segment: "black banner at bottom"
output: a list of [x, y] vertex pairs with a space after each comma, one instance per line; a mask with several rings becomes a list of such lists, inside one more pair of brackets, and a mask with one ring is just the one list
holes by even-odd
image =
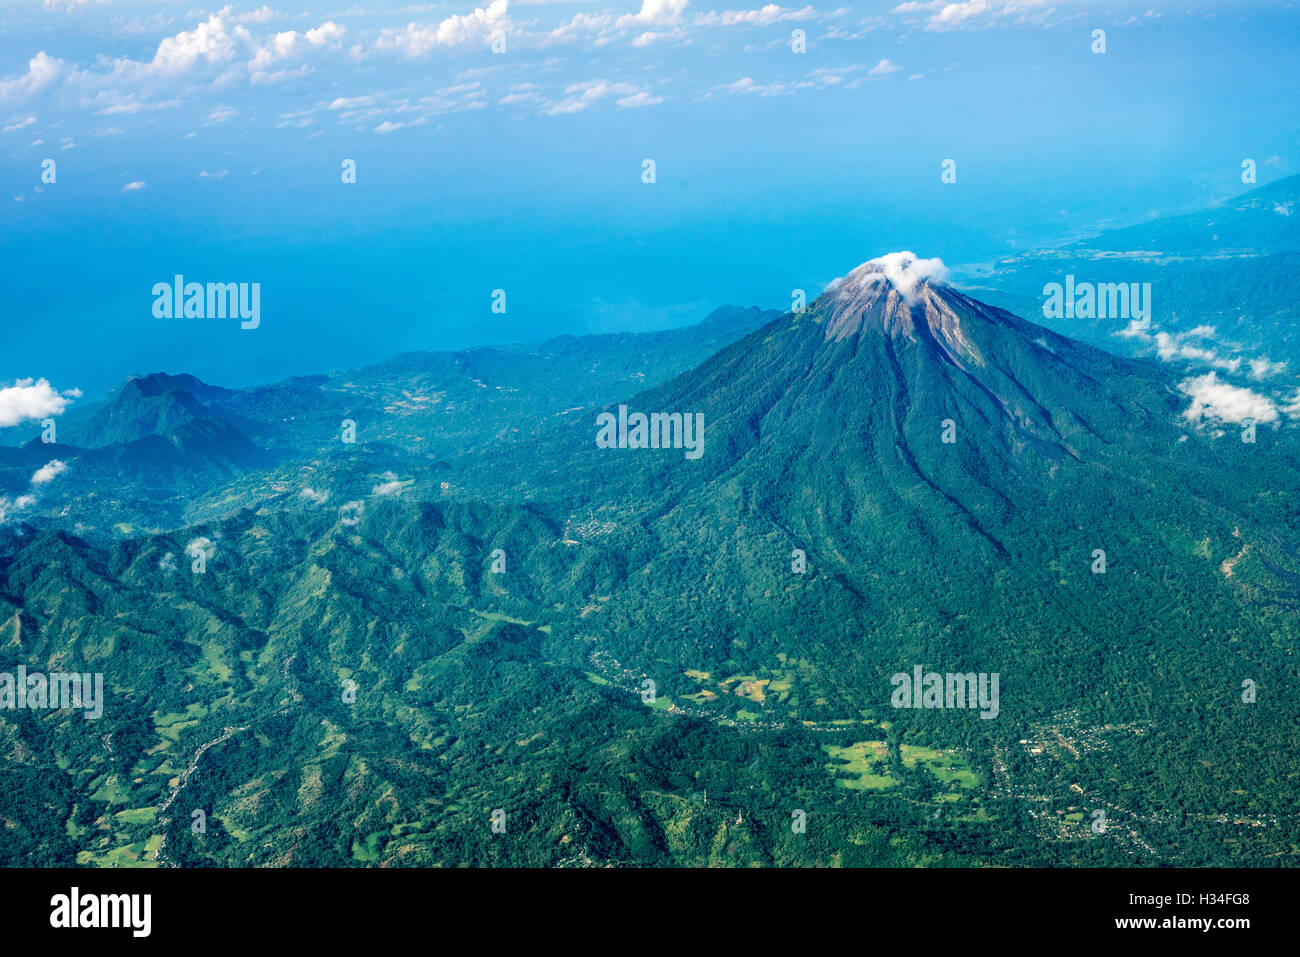
[[772, 922], [810, 922], [836, 938], [854, 925], [859, 935], [887, 925], [944, 946], [1000, 941], [1123, 939], [1172, 942], [1181, 947], [1196, 938], [1228, 948], [1259, 932], [1281, 934], [1292, 923], [1296, 872], [1288, 870], [746, 870], [307, 870], [13, 870], [0, 870], [6, 941], [113, 939], [125, 947], [250, 941], [304, 945], [374, 944], [375, 934], [405, 927], [426, 933], [458, 927], [537, 943], [538, 935], [572, 934], [595, 941], [601, 931], [699, 941], [763, 931]]

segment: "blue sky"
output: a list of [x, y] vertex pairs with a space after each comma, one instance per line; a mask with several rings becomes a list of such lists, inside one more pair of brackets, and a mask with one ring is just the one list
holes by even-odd
[[[0, 243], [6, 299], [0, 385], [31, 377], [96, 397], [132, 372], [185, 371], [232, 386], [363, 364], [401, 351], [542, 338], [556, 333], [648, 329], [693, 322], [723, 302], [787, 307], [794, 287], [815, 292], [862, 261], [902, 248], [958, 266], [1219, 200], [1242, 190], [1240, 161], [1255, 158], [1261, 184], [1296, 172], [1300, 73], [1294, 65], [1300, 15], [1293, 4], [1036, 2], [1029, 0], [793, 5], [675, 0], [340, 6], [325, 3], [205, 8], [155, 2], [33, 2], [0, 7]], [[235, 321], [155, 319], [151, 286], [180, 272], [190, 281], [261, 282], [262, 325], [244, 332]], [[356, 161], [357, 183], [340, 182], [342, 160]], [[491, 312], [492, 290], [506, 290], [506, 314]], [[956, 161], [957, 182], [940, 183], [943, 160]], [[56, 182], [41, 184], [42, 161], [55, 160]], [[656, 183], [642, 183], [642, 160], [656, 161]], [[1090, 52], [1096, 29], [1106, 31], [1106, 53]], [[792, 51], [792, 30], [805, 31], [806, 53]]]

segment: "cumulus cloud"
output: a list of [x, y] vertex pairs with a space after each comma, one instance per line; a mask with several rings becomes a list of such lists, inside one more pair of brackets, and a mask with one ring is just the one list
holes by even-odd
[[123, 191], [136, 191], [143, 190], [147, 185], [145, 181], [132, 181], [123, 186]]
[[372, 495], [379, 496], [386, 496], [399, 494], [403, 488], [403, 484], [395, 473], [390, 471], [384, 473], [381, 477], [381, 482], [372, 488]]
[[[245, 24], [262, 24], [276, 16], [268, 7], [240, 16], [228, 5], [192, 27], [162, 38], [150, 59], [99, 56], [90, 67], [74, 68], [41, 52], [31, 60], [26, 75], [0, 80], [0, 101], [23, 99], [59, 82], [82, 106], [101, 115], [132, 114], [179, 105], [201, 88], [222, 89], [243, 78], [254, 85], [300, 75], [310, 69], [305, 63], [294, 69], [270, 70], [272, 66], [299, 59], [312, 50], [339, 50], [346, 29], [330, 21], [301, 33], [293, 29], [256, 37]], [[224, 116], [214, 116], [209, 122], [219, 122]], [[217, 107], [218, 114], [229, 108]]]
[[14, 385], [0, 388], [0, 427], [9, 427], [25, 421], [42, 419], [61, 414], [72, 399], [59, 394], [45, 378], [35, 380], [29, 378], [16, 381]]
[[1222, 356], [1214, 349], [1194, 344], [1197, 341], [1203, 341], [1214, 336], [1215, 328], [1211, 326], [1199, 326], [1185, 333], [1177, 334], [1157, 332], [1154, 338], [1158, 357], [1163, 361], [1169, 362], [1182, 359], [1199, 362], [1233, 373], [1238, 372], [1242, 364], [1242, 358], [1227, 358]]
[[1125, 328], [1114, 333], [1117, 337], [1137, 339], [1151, 341], [1151, 335], [1152, 325], [1150, 317], [1132, 319]]
[[0, 102], [21, 99], [40, 92], [55, 83], [65, 72], [66, 65], [63, 60], [50, 57], [43, 50], [29, 60], [28, 69], [25, 73], [9, 79], [0, 80]]
[[268, 6], [264, 5], [256, 10], [235, 16], [234, 21], [242, 23], [266, 23], [280, 16]]
[[[456, 13], [410, 23], [338, 20], [277, 30], [274, 26], [307, 16], [282, 13], [264, 5], [243, 13], [232, 6], [188, 14], [182, 24], [165, 28], [175, 15], [136, 18], [116, 27], [121, 33], [156, 34], [152, 49], [137, 58], [104, 52], [79, 64], [57, 60], [43, 51], [31, 59], [26, 72], [0, 78], [0, 106], [7, 98], [17, 102], [49, 86], [61, 92], [61, 105], [79, 107], [96, 116], [132, 116], [169, 108], [187, 107], [200, 97], [207, 124], [222, 123], [248, 112], [241, 104], [233, 110], [233, 88], [294, 81], [318, 69], [315, 56], [349, 56], [356, 65], [381, 54], [411, 60], [456, 47], [484, 50], [498, 34], [536, 48], [578, 42], [588, 51], [616, 43], [638, 47], [669, 41], [690, 44], [697, 30], [773, 28], [784, 22], [818, 22], [848, 14], [847, 8], [830, 12], [762, 0], [754, 9], [691, 10], [691, 0], [639, 0], [542, 24], [541, 19], [511, 20], [511, 0], [476, 0]], [[541, 113], [562, 114], [586, 110], [597, 93], [582, 98], [528, 97], [512, 90], [502, 103], [525, 103]], [[662, 92], [630, 76], [632, 90], [611, 92], [608, 105], [634, 109], [662, 102]], [[413, 124], [412, 118], [388, 113], [350, 124], [356, 128], [388, 132]], [[323, 103], [280, 125], [307, 126], [320, 120]], [[19, 123], [29, 114], [41, 116], [34, 105], [8, 111], [7, 123]], [[818, 84], [788, 83], [756, 91], [772, 95]], [[454, 109], [480, 109], [488, 104], [466, 97]], [[414, 5], [377, 13], [377, 18], [430, 7]], [[515, 68], [502, 57], [501, 64], [479, 69], [501, 73]], [[326, 103], [334, 95], [329, 82], [316, 89]], [[553, 0], [514, 0], [545, 7]], [[424, 112], [429, 116], [452, 110], [439, 108]], [[408, 109], [421, 111], [413, 95]]]
[[927, 29], [949, 29], [963, 24], [990, 11], [991, 7], [989, 0], [962, 0], [962, 2], [947, 3], [930, 19]]
[[435, 25], [418, 25], [410, 22], [403, 30], [385, 29], [374, 45], [375, 51], [394, 52], [406, 57], [419, 57], [438, 47], [451, 47], [475, 42], [486, 44], [497, 31], [509, 32], [508, 0], [494, 0], [485, 8], [476, 8], [471, 14], [449, 16]]
[[639, 27], [671, 25], [680, 22], [682, 13], [689, 4], [689, 0], [643, 0], [642, 7], [637, 14], [629, 14], [619, 17], [615, 24], [618, 27]]
[[1262, 380], [1281, 373], [1286, 369], [1287, 362], [1273, 362], [1264, 356], [1249, 360], [1250, 377], [1257, 380]]
[[31, 485], [36, 486], [43, 485], [48, 483], [61, 474], [67, 471], [68, 467], [63, 461], [55, 459], [50, 461], [35, 472], [31, 478]]
[[1219, 380], [1218, 373], [1213, 371], [1204, 375], [1183, 380], [1179, 385], [1180, 390], [1191, 397], [1191, 405], [1184, 413], [1185, 418], [1194, 423], [1208, 421], [1238, 423], [1250, 419], [1262, 424], [1277, 421], [1279, 414], [1278, 406], [1269, 398], [1246, 388], [1235, 386]]
[[316, 505], [322, 505], [327, 501], [330, 496], [330, 492], [326, 490], [316, 490], [310, 487], [304, 487], [300, 493], [300, 497], [305, 499]]
[[31, 507], [35, 503], [36, 499], [34, 495], [24, 495], [12, 500], [0, 495], [0, 524], [4, 524], [7, 519], [9, 514], [19, 512]]
[[355, 526], [360, 522], [364, 512], [364, 501], [357, 500], [346, 503], [339, 508], [340, 521], [343, 526]]
[[188, 31], [182, 31], [161, 41], [152, 60], [145, 67], [150, 72], [172, 77], [189, 71], [198, 65], [219, 66], [234, 61], [239, 41], [251, 39], [249, 31], [241, 26], [235, 26], [233, 30], [228, 29], [224, 10], [209, 16], [207, 21]]
[[[1224, 345], [1211, 343], [1217, 336], [1216, 326], [1202, 324], [1182, 332], [1170, 333], [1158, 330], [1148, 318], [1131, 320], [1125, 328], [1112, 334], [1119, 337], [1133, 339], [1154, 347], [1157, 357], [1163, 362], [1197, 362], [1234, 375], [1244, 371], [1252, 379], [1261, 381], [1285, 372], [1287, 362], [1274, 362], [1266, 356], [1251, 358], [1241, 355], [1223, 354]], [[1227, 345], [1228, 352], [1240, 350], [1238, 346]]]
[[345, 28], [328, 20], [321, 25], [302, 33], [292, 30], [277, 32], [270, 41], [262, 45], [247, 65], [251, 75], [261, 74], [273, 65], [295, 58], [310, 50], [333, 46], [337, 48], [339, 43], [346, 34]]
[[868, 71], [868, 75], [873, 76], [885, 76], [900, 71], [902, 68], [888, 59], [881, 59], [877, 64]]

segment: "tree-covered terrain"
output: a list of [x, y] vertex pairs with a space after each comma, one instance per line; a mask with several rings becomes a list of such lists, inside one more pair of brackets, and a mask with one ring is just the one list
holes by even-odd
[[[53, 490], [32, 519], [0, 526], [0, 645], [3, 667], [104, 673], [107, 702], [98, 722], [73, 711], [0, 712], [4, 864], [433, 866], [526, 865], [926, 866], [1294, 864], [1300, 840], [1300, 721], [1294, 639], [1300, 619], [1296, 440], [1288, 426], [1261, 426], [1248, 443], [1241, 423], [1188, 421], [1177, 378], [1161, 365], [1113, 357], [935, 283], [907, 289], [867, 274], [721, 348], [630, 388], [570, 383], [577, 411], [534, 397], [545, 367], [516, 356], [470, 387], [447, 371], [468, 359], [402, 360], [366, 372], [239, 393], [154, 376], [121, 404], [96, 411], [118, 457], [142, 440], [189, 461], [176, 430], [219, 421], [259, 457], [175, 484], [157, 463], [96, 486], [100, 500]], [[704, 414], [705, 450], [598, 448], [595, 415], [618, 406]], [[891, 676], [914, 669], [1000, 676], [998, 711], [894, 708]], [[484, 401], [462, 416], [434, 413], [441, 381], [460, 382], [466, 403], [526, 383], [518, 399]], [[36, 442], [10, 452], [13, 475], [61, 454]], [[343, 418], [356, 423], [356, 442], [340, 439]], [[76, 449], [95, 445], [83, 420]]]

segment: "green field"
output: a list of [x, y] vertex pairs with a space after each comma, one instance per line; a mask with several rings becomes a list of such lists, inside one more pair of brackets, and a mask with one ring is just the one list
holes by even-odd
[[852, 790], [880, 790], [896, 786], [900, 782], [889, 773], [889, 749], [887, 743], [882, 741], [865, 741], [842, 747], [831, 745], [822, 745], [831, 760], [826, 765], [841, 785]]

